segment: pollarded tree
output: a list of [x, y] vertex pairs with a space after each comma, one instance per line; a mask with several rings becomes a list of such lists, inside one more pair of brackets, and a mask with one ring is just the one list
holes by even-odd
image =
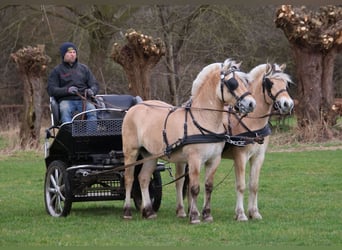
[[334, 101], [334, 86], [333, 79], [334, 61], [337, 54], [341, 51], [342, 45], [342, 6], [321, 6], [318, 11], [311, 11], [304, 7], [299, 8], [288, 5], [282, 5], [276, 12], [276, 17], [275, 22], [277, 27], [282, 29], [289, 42], [294, 53], [294, 58], [296, 65], [296, 70], [298, 89], [298, 104], [296, 110], [299, 128], [303, 131], [303, 137], [300, 139], [312, 139], [314, 134], [316, 139], [323, 138], [331, 138], [333, 135], [331, 128], [336, 122], [337, 114], [332, 108]]
[[129, 89], [132, 95], [139, 96], [146, 100], [151, 99], [151, 88], [150, 77], [151, 71], [156, 64], [160, 61], [161, 57], [165, 55], [166, 51], [164, 42], [159, 38], [154, 39], [150, 36], [144, 34], [133, 29], [129, 29], [125, 35], [127, 43], [123, 46], [118, 43], [114, 43], [112, 49], [112, 54], [111, 56], [114, 61], [122, 66], [128, 79]]
[[39, 45], [35, 47], [28, 46], [18, 50], [17, 52], [11, 54], [11, 58], [15, 61], [16, 64], [23, 82], [23, 102], [24, 110], [22, 116], [20, 129], [21, 147], [29, 146], [30, 147], [38, 147], [39, 143], [41, 123], [42, 113], [42, 90], [44, 86], [42, 77], [46, 70], [47, 66], [51, 59], [45, 53], [45, 45]]

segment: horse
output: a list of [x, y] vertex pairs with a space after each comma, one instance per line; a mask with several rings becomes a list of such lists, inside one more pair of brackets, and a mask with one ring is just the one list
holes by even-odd
[[[294, 106], [294, 102], [289, 95], [287, 90], [288, 84], [292, 82], [289, 75], [284, 72], [286, 65], [270, 64], [268, 63], [259, 65], [252, 69], [248, 74], [250, 81], [248, 89], [256, 100], [257, 104], [255, 110], [244, 117], [232, 116], [222, 121], [228, 129], [230, 134], [235, 135], [235, 141], [227, 142], [222, 153], [222, 158], [233, 159], [235, 168], [236, 187], [237, 201], [236, 199], [235, 218], [238, 221], [247, 221], [248, 219], [244, 212], [243, 201], [243, 197], [246, 185], [245, 182], [245, 171], [247, 162], [250, 161], [249, 192], [248, 212], [251, 219], [262, 219], [257, 203], [257, 196], [260, 172], [264, 161], [271, 131], [268, 125], [269, 117], [273, 107], [281, 114], [286, 114], [291, 112]], [[178, 217], [184, 217], [186, 214], [184, 210], [183, 197], [183, 188], [188, 184], [183, 182], [185, 178], [179, 178], [184, 175], [184, 166], [176, 166], [176, 179], [180, 179], [176, 182], [176, 194], [177, 198], [176, 213]], [[207, 178], [213, 178], [214, 172], [207, 172], [206, 175], [211, 175]]]
[[[126, 194], [123, 211], [123, 219], [132, 219], [131, 204], [131, 193], [134, 176], [134, 164], [140, 154], [143, 158], [143, 165], [138, 177], [142, 196], [141, 213], [143, 218], [150, 219], [158, 217], [153, 210], [148, 188], [151, 176], [156, 166], [158, 157], [170, 162], [189, 164], [191, 199], [189, 218], [191, 224], [200, 223], [199, 214], [197, 206], [197, 198], [199, 191], [199, 174], [201, 166], [205, 165], [206, 169], [215, 168], [219, 165], [221, 158], [221, 153], [225, 143], [225, 130], [222, 124], [223, 114], [225, 114], [224, 105], [229, 103], [242, 113], [252, 112], [255, 107], [255, 101], [248, 91], [246, 85], [248, 80], [247, 75], [239, 70], [240, 64], [229, 58], [222, 63], [213, 63], [206, 66], [202, 69], [193, 82], [191, 96], [186, 105], [175, 107], [162, 101], [154, 100], [143, 101], [129, 109], [124, 118], [122, 126], [123, 148], [125, 168], [125, 184]], [[207, 218], [211, 218], [210, 213]]]

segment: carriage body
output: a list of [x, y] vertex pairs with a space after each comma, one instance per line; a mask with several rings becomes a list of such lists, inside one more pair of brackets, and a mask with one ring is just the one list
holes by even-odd
[[[124, 156], [122, 150], [122, 137], [121, 128], [123, 119], [127, 110], [132, 106], [140, 102], [141, 98], [128, 95], [100, 95], [95, 97], [98, 104], [96, 109], [80, 113], [74, 116], [73, 121], [62, 124], [58, 123], [59, 117], [58, 104], [51, 98], [50, 102], [52, 126], [46, 130], [45, 149], [45, 160], [46, 170], [44, 190], [46, 211], [52, 216], [58, 217], [62, 216], [66, 216], [70, 213], [72, 202], [115, 200], [125, 200], [124, 171]], [[154, 203], [154, 209], [158, 211], [161, 201], [161, 182], [160, 171], [164, 170], [164, 165], [158, 162], [158, 166], [153, 175], [150, 188]], [[139, 183], [136, 178], [135, 183], [135, 190], [131, 191], [137, 209], [139, 209], [141, 204], [141, 199]], [[96, 112], [97, 120], [90, 120], [82, 119], [90, 112]], [[136, 167], [136, 177], [142, 165]]]

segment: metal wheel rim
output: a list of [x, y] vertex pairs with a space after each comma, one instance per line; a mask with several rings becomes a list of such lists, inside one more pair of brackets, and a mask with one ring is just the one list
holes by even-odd
[[45, 190], [46, 202], [47, 207], [50, 214], [55, 217], [59, 217], [63, 215], [65, 204], [66, 197], [65, 194], [65, 183], [63, 174], [61, 170], [57, 167], [52, 169], [52, 171], [48, 173], [49, 175], [46, 180]]

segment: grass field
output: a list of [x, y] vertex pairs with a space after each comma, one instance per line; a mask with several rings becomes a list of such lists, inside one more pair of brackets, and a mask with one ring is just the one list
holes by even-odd
[[[44, 211], [43, 188], [45, 169], [43, 155], [33, 152], [26, 152], [0, 157], [0, 169], [1, 173], [0, 190], [0, 247], [49, 246], [209, 246], [316, 246], [342, 246], [342, 173], [341, 169], [342, 157], [342, 150], [329, 150], [327, 151], [289, 152], [269, 152], [261, 174], [259, 196], [259, 207], [264, 219], [260, 221], [236, 222], [234, 218], [235, 197], [234, 184], [234, 174], [232, 170], [232, 160], [223, 160], [216, 176], [216, 183], [223, 182], [214, 188], [212, 204], [214, 223], [202, 223], [198, 225], [190, 225], [187, 219], [179, 219], [175, 217], [175, 189], [173, 184], [163, 187], [163, 198], [157, 220], [143, 220], [139, 213], [135, 211], [133, 221], [122, 220], [122, 201], [73, 203], [71, 214], [65, 218], [52, 218]], [[167, 172], [162, 172], [163, 183], [171, 180]], [[199, 205], [202, 205], [202, 192]]]

